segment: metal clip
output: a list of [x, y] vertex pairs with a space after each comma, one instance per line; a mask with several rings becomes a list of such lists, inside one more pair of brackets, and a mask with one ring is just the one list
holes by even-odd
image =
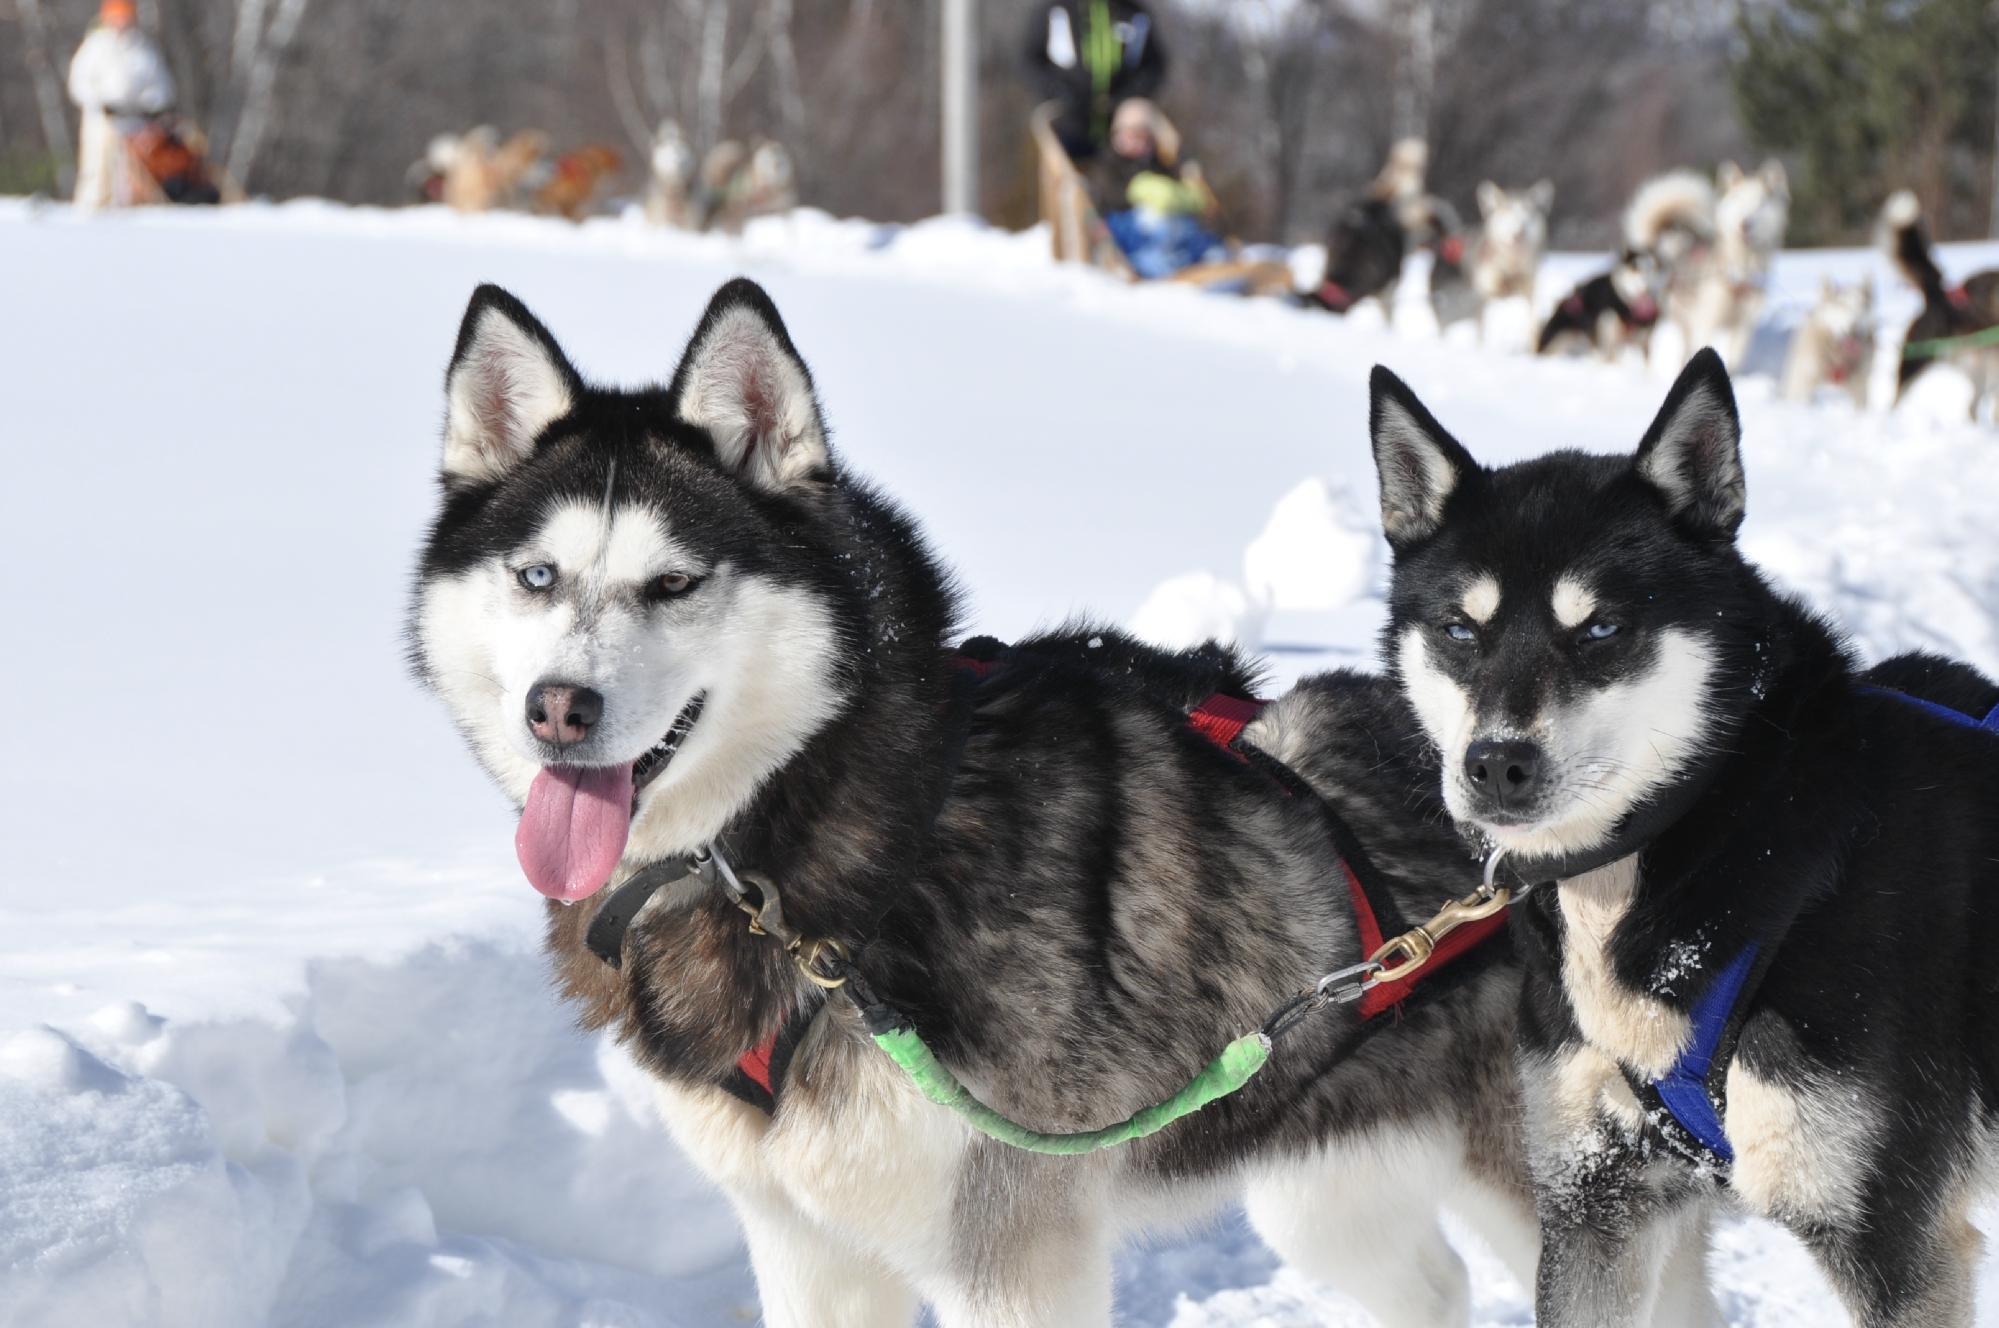
[[[823, 989], [832, 990], [844, 986], [848, 979], [846, 969], [850, 960], [850, 952], [842, 942], [830, 938], [798, 938], [787, 947], [801, 973], [805, 978]], [[838, 968], [831, 976], [820, 970], [821, 960], [830, 953]]]
[[1370, 960], [1328, 973], [1317, 980], [1313, 992], [1314, 1002], [1319, 1005], [1349, 1003], [1361, 998], [1374, 983], [1375, 977], [1380, 971], [1380, 965]]
[[1496, 884], [1496, 871], [1503, 850], [1495, 848], [1486, 861], [1483, 881], [1477, 891], [1460, 899], [1448, 902], [1427, 922], [1384, 943], [1369, 959], [1379, 970], [1378, 982], [1395, 982], [1411, 976], [1426, 964], [1443, 938], [1460, 927], [1487, 919], [1506, 909], [1512, 901], [1512, 892]]

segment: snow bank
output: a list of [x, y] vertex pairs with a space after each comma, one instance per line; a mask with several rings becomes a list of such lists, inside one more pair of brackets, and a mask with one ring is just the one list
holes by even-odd
[[10, 1325], [349, 1323], [416, 1326], [499, 1318], [510, 1324], [710, 1324], [752, 1304], [734, 1226], [723, 1204], [663, 1140], [640, 1072], [615, 1048], [578, 1039], [549, 995], [542, 960], [524, 947], [430, 945], [396, 965], [346, 959], [316, 964], [291, 1020], [176, 1023], [130, 1003], [108, 1006], [76, 1029], [24, 1028], [0, 1043], [0, 1174], [8, 1178], [7, 1220], [0, 1222], [0, 1299]]

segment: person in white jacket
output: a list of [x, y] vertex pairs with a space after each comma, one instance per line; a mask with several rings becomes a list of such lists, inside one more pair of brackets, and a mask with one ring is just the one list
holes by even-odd
[[175, 97], [173, 80], [157, 46], [138, 28], [133, 0], [103, 0], [98, 21], [84, 39], [72, 61], [68, 81], [69, 95], [82, 111], [75, 202], [83, 208], [130, 205], [135, 199], [134, 169], [126, 139], [152, 118], [172, 108]]

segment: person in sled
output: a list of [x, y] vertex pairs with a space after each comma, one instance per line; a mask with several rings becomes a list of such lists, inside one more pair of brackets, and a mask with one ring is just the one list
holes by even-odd
[[1129, 98], [1152, 98], [1165, 77], [1167, 60], [1151, 14], [1135, 0], [1069, 0], [1065, 3], [1037, 5], [1029, 27], [1026, 56], [1029, 79], [1042, 98], [1059, 106], [1052, 128], [1072, 161], [1080, 166], [1096, 157], [1108, 144], [1117, 108]]
[[1120, 103], [1111, 128], [1108, 152], [1092, 163], [1087, 175], [1097, 211], [1136, 276], [1145, 279], [1164, 278], [1193, 265], [1228, 258], [1225, 244], [1211, 228], [1216, 202], [1193, 163], [1180, 164], [1176, 143], [1163, 142], [1164, 122], [1148, 100], [1133, 98]]
[[104, 0], [97, 20], [77, 50], [69, 70], [68, 93], [81, 112], [75, 204], [86, 209], [130, 205], [151, 193], [149, 183], [138, 178], [129, 140], [171, 109], [175, 100], [175, 84], [158, 48], [138, 26], [133, 0]]

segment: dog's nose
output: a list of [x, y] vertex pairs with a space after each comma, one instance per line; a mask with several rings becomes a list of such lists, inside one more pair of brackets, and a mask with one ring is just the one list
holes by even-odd
[[531, 732], [538, 739], [561, 747], [582, 741], [602, 716], [604, 703], [602, 695], [591, 688], [555, 683], [539, 683], [529, 690], [526, 701], [526, 716]]
[[1499, 807], [1516, 808], [1526, 803], [1536, 790], [1542, 759], [1541, 749], [1533, 742], [1517, 740], [1483, 740], [1472, 743], [1467, 749], [1464, 761], [1465, 774], [1472, 788]]

